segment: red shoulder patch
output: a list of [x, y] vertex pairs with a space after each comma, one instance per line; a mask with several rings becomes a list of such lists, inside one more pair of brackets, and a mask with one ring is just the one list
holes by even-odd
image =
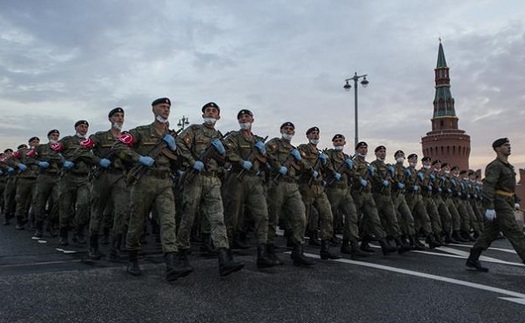
[[59, 152], [63, 151], [64, 148], [62, 144], [63, 143], [57, 142], [55, 143], [50, 144], [50, 148], [54, 151]]
[[16, 151], [12, 153], [12, 157], [16, 159], [18, 159], [22, 156], [21, 155], [20, 151]]
[[121, 142], [127, 145], [127, 146], [132, 147], [135, 141], [134, 137], [130, 133], [127, 133], [123, 134], [117, 139]]
[[87, 149], [91, 149], [95, 146], [95, 142], [90, 138], [83, 140], [80, 142], [81, 146]]
[[35, 149], [30, 149], [26, 154], [27, 157], [34, 158], [37, 156], [37, 153]]

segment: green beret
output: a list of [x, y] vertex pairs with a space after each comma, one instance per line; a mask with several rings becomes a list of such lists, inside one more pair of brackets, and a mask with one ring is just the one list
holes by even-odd
[[163, 98], [159, 98], [153, 101], [151, 105], [154, 106], [156, 105], [165, 103], [169, 105], [170, 106], [171, 106], [171, 102], [169, 98], [165, 97]]
[[410, 159], [414, 158], [418, 158], [418, 155], [414, 153], [411, 154], [407, 156], [409, 157], [406, 158]]
[[38, 137], [34, 136], [30, 138], [29, 137], [28, 143], [29, 143], [34, 140], [36, 140], [40, 141], [40, 139]]
[[495, 140], [492, 145], [493, 149], [494, 149], [501, 146], [506, 143], [510, 143], [509, 142], [508, 138], [502, 138]]
[[431, 161], [432, 161], [432, 158], [427, 156], [424, 156], [421, 160], [422, 162]]
[[123, 113], [124, 115], [124, 110], [120, 107], [118, 107], [113, 109], [109, 112], [108, 117], [108, 118], [112, 117], [115, 113]]
[[84, 125], [89, 126], [89, 123], [85, 120], [80, 120], [75, 123], [75, 128], [80, 125]]

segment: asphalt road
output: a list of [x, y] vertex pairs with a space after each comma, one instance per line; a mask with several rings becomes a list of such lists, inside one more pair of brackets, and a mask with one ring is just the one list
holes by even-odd
[[[83, 247], [71, 246], [77, 253], [67, 254], [57, 251], [58, 238], [49, 238], [45, 244], [31, 239], [32, 231], [15, 231], [13, 226], [0, 226], [0, 322], [456, 322], [523, 322], [525, 310], [525, 267], [506, 240], [497, 240], [489, 251], [484, 253], [483, 264], [491, 269], [489, 273], [472, 272], [465, 269], [464, 263], [469, 251], [469, 245], [450, 245], [427, 252], [413, 252], [403, 255], [382, 256], [379, 252], [363, 261], [352, 261], [347, 256], [335, 261], [320, 261], [310, 269], [294, 267], [285, 248], [279, 248], [280, 255], [285, 261], [285, 266], [258, 271], [255, 265], [255, 247], [236, 256], [246, 264], [245, 270], [223, 278], [219, 277], [216, 259], [199, 257], [198, 246], [193, 247], [191, 261], [196, 271], [189, 276], [170, 283], [164, 280], [165, 268], [159, 247], [151, 236], [145, 248], [146, 253], [140, 260], [145, 274], [141, 277], [132, 277], [125, 272], [125, 262], [114, 262], [107, 260], [92, 262], [87, 260]], [[307, 246], [304, 251], [316, 257], [320, 249]]]

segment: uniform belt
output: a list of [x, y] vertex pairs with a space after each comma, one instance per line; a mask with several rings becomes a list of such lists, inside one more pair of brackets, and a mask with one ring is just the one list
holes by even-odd
[[495, 194], [498, 195], [505, 197], [514, 197], [515, 193], [513, 192], [509, 192], [501, 190], [495, 190]]

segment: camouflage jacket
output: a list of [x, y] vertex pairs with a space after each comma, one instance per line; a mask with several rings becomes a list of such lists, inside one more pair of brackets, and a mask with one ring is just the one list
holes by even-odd
[[348, 167], [345, 162], [348, 159], [352, 158], [341, 150], [329, 149], [325, 152], [329, 158], [330, 168], [334, 171], [334, 175], [337, 171], [337, 173], [341, 174], [341, 179], [337, 181], [333, 175], [329, 177], [328, 181], [329, 187], [345, 188], [351, 185], [351, 179], [353, 174], [353, 170]]
[[288, 168], [287, 175], [283, 177], [292, 180], [297, 180], [300, 173], [301, 166], [300, 162], [297, 162], [293, 156], [292, 157], [290, 153], [293, 149], [297, 149], [291, 143], [280, 138], [273, 138], [266, 144], [267, 156], [267, 160], [271, 167], [270, 174], [274, 179], [279, 174], [278, 172], [282, 165]]
[[39, 169], [41, 174], [47, 173], [45, 174], [57, 174], [60, 172], [63, 162], [63, 157], [56, 151], [52, 148], [54, 144], [46, 143], [47, 144], [42, 144], [36, 147], [37, 157], [39, 161], [44, 161], [49, 163], [49, 167], [45, 169]]
[[247, 161], [251, 162], [253, 166], [249, 171], [246, 171], [247, 174], [256, 175], [262, 170], [263, 170], [266, 163], [266, 155], [261, 154], [255, 146], [255, 142], [264, 142], [264, 138], [254, 135], [252, 132], [251, 136], [247, 136], [240, 131], [232, 131], [224, 140], [224, 144], [226, 151], [226, 159], [231, 163], [232, 171], [237, 172], [242, 171], [242, 162]]
[[191, 168], [196, 161], [199, 160], [205, 164], [205, 168], [204, 172], [220, 172], [224, 170], [222, 166], [225, 160], [218, 153], [213, 153], [205, 160], [200, 160], [204, 153], [210, 146], [212, 139], [222, 139], [222, 134], [214, 128], [211, 128], [203, 124], [199, 125], [193, 124], [184, 130], [176, 139], [177, 146], [179, 153], [183, 160], [185, 166]]
[[505, 197], [498, 193], [503, 192], [510, 194], [514, 194], [513, 198], [515, 203], [517, 201], [515, 193], [516, 181], [516, 174], [513, 166], [509, 163], [507, 163], [498, 158], [487, 165], [485, 171], [485, 177], [483, 180], [482, 192], [483, 202], [483, 206], [488, 209], [494, 209], [494, 201], [496, 197], [505, 198]]

